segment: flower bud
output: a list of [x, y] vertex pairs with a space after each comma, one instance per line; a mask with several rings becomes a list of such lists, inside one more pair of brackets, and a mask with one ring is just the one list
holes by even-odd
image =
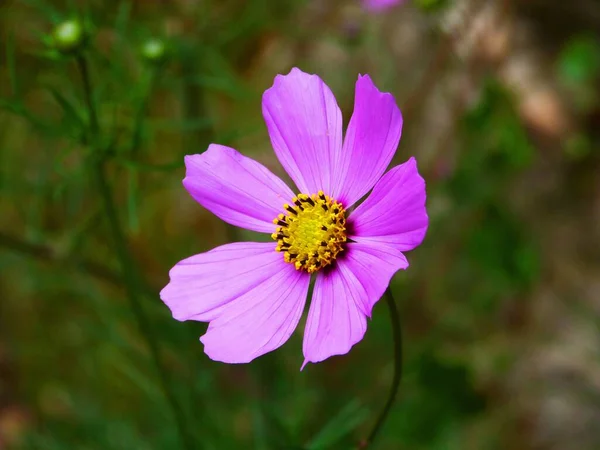
[[75, 53], [83, 48], [86, 43], [87, 38], [87, 34], [82, 23], [75, 19], [65, 21], [56, 26], [52, 34], [52, 42], [57, 50], [64, 54], [70, 54]]
[[142, 46], [141, 51], [141, 55], [143, 59], [147, 62], [151, 64], [158, 64], [163, 63], [167, 56], [167, 47], [164, 41], [160, 39], [156, 38], [151, 38], [145, 42]]

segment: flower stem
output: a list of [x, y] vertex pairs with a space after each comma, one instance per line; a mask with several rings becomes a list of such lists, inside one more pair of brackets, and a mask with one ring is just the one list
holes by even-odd
[[76, 62], [81, 75], [83, 86], [83, 91], [86, 104], [88, 110], [91, 134], [90, 138], [94, 139], [99, 132], [99, 128], [95, 105], [93, 101], [92, 94], [91, 80], [88, 67], [87, 60], [83, 55], [79, 54], [76, 57]]
[[[161, 361], [158, 342], [150, 321], [143, 308], [140, 299], [140, 282], [132, 259], [129, 253], [124, 233], [121, 227], [116, 207], [106, 173], [105, 166], [107, 152], [101, 152], [93, 155], [91, 164], [93, 177], [102, 200], [104, 211], [108, 220], [115, 251], [120, 264], [126, 291], [129, 302], [141, 333], [149, 349], [151, 357], [158, 373], [164, 394], [172, 410], [178, 429], [183, 446], [187, 450], [193, 450], [195, 447], [192, 436], [187, 430], [184, 413], [171, 386], [168, 374]], [[87, 62], [84, 56], [80, 54], [75, 58], [81, 75], [86, 102], [90, 119], [90, 130], [89, 143], [93, 148], [98, 140], [100, 131], [96, 112], [92, 98], [92, 87]]]
[[[142, 131], [148, 103], [157, 73], [156, 67], [152, 67], [143, 73], [141, 81], [141, 92], [134, 119], [134, 124], [129, 153], [129, 157], [132, 161], [136, 161], [142, 142]], [[137, 231], [139, 228], [139, 223], [137, 209], [138, 186], [139, 180], [137, 168], [131, 168], [128, 172], [127, 202], [128, 204], [128, 222], [130, 229]]]
[[395, 400], [401, 381], [403, 365], [402, 338], [401, 324], [397, 307], [390, 288], [388, 287], [384, 295], [389, 309], [394, 343], [394, 371], [393, 378], [388, 398], [371, 432], [366, 440], [361, 444], [360, 448], [365, 449], [369, 447], [374, 441], [386, 420]]
[[141, 92], [134, 119], [134, 125], [130, 151], [132, 160], [135, 160], [142, 143], [142, 128], [148, 105], [149, 98], [155, 84], [157, 76], [157, 71], [156, 67], [151, 67], [144, 72], [143, 77], [140, 81], [142, 85]]

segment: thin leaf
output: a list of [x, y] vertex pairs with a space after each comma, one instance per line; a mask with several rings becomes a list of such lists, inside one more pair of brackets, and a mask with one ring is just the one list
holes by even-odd
[[257, 402], [254, 406], [252, 414], [253, 431], [254, 439], [254, 448], [257, 450], [265, 450], [269, 448], [268, 443], [265, 421], [262, 413], [262, 409]]
[[133, 2], [131, 1], [124, 1], [120, 3], [116, 16], [115, 25], [114, 27], [117, 34], [123, 36], [128, 24], [130, 19]]
[[318, 450], [332, 447], [363, 422], [367, 418], [369, 413], [368, 409], [362, 406], [358, 400], [354, 399], [347, 404], [340, 412], [329, 421], [306, 446], [306, 450]]
[[55, 24], [59, 22], [63, 19], [62, 14], [53, 6], [49, 3], [45, 1], [41, 0], [22, 0], [27, 5], [36, 8], [46, 19]]
[[0, 108], [17, 115], [21, 115], [22, 113], [22, 105], [18, 102], [14, 102], [4, 99], [0, 98]]
[[0, 99], [0, 108], [13, 114], [21, 117], [26, 120], [34, 127], [46, 133], [47, 135], [54, 136], [59, 134], [56, 128], [43, 122], [39, 119], [34, 116], [28, 111], [24, 107], [20, 102], [13, 102], [4, 99]]
[[241, 82], [232, 78], [226, 78], [222, 76], [199, 75], [191, 78], [189, 81], [209, 90], [221, 92], [239, 100], [251, 98], [252, 94], [252, 91], [244, 86]]
[[77, 111], [77, 110], [59, 91], [52, 87], [48, 87], [49, 91], [57, 103], [60, 105], [64, 112], [68, 122], [75, 122], [81, 131], [86, 128], [85, 123]]
[[153, 164], [130, 160], [126, 158], [115, 158], [115, 162], [119, 163], [126, 167], [140, 171], [159, 172], [171, 171], [175, 169], [183, 167], [183, 156], [179, 158], [172, 162], [163, 164]]
[[19, 91], [17, 81], [16, 69], [15, 54], [15, 40], [14, 33], [10, 32], [7, 39], [6, 48], [6, 59], [8, 68], [9, 84], [11, 88], [12, 92], [14, 98], [19, 98]]
[[214, 122], [211, 118], [197, 118], [199, 119], [181, 120], [151, 120], [149, 121], [152, 128], [157, 131], [179, 131], [181, 132], [202, 130], [210, 128]]
[[127, 201], [128, 221], [129, 229], [135, 232], [139, 231], [139, 218], [137, 202], [138, 202], [138, 174], [139, 173], [132, 169], [128, 179], [128, 192]]
[[52, 49], [45, 50], [39, 50], [28, 52], [27, 54], [35, 58], [52, 61], [53, 62], [57, 62], [64, 61], [65, 57], [56, 50]]
[[[117, 11], [114, 25], [115, 35], [118, 41], [108, 56], [108, 67], [115, 80], [124, 80], [128, 75], [127, 71], [123, 64], [123, 62], [129, 59], [127, 53], [130, 47], [126, 34], [126, 31], [129, 25], [133, 5], [133, 1], [129, 0], [119, 2], [119, 6]], [[98, 56], [103, 57], [103, 55], [99, 55]]]

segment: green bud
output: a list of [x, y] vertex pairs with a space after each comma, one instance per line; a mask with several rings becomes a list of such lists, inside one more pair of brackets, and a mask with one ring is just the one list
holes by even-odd
[[87, 34], [81, 22], [74, 19], [63, 22], [56, 26], [52, 34], [53, 43], [57, 50], [65, 54], [75, 53], [81, 49], [82, 49], [86, 42]]
[[167, 47], [164, 41], [160, 39], [156, 38], [152, 38], [145, 42], [142, 46], [141, 51], [141, 55], [144, 60], [149, 63], [154, 64], [158, 64], [163, 63], [167, 56]]

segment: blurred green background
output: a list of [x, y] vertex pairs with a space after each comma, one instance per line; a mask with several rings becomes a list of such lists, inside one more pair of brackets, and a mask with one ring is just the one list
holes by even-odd
[[[600, 144], [600, 4], [593, 0], [413, 0], [375, 16], [363, 10], [358, 0], [156, 0], [106, 1], [3, 0], [0, 4], [0, 449], [352, 449], [367, 435], [387, 395], [393, 369], [391, 328], [384, 301], [377, 305], [365, 339], [348, 354], [300, 371], [303, 322], [286, 346], [247, 365], [225, 365], [207, 359], [198, 340], [207, 324], [175, 321], [157, 296], [175, 262], [229, 241], [256, 239], [253, 233], [231, 229], [194, 202], [181, 185], [184, 154], [203, 152], [211, 141], [229, 145], [257, 159], [285, 179], [270, 145], [261, 114], [260, 98], [277, 73], [287, 73], [293, 65], [321, 76], [334, 91], [347, 122], [352, 111], [354, 83], [358, 73], [369, 73], [379, 87], [394, 94], [404, 114], [403, 136], [394, 163], [416, 156], [428, 186], [429, 233], [423, 245], [408, 255], [412, 267], [394, 277], [392, 288], [401, 312], [405, 345], [404, 378], [398, 401], [373, 448], [429, 450], [597, 450], [600, 446]], [[79, 58], [56, 46], [55, 26], [76, 18], [89, 38]], [[121, 230], [111, 228], [105, 194], [89, 167], [101, 167], [116, 208]], [[81, 57], [86, 61], [98, 123], [89, 115], [81, 77]], [[114, 233], [121, 233], [131, 254], [124, 277], [113, 243]], [[125, 284], [132, 282], [141, 313], [132, 308]], [[148, 336], [157, 349], [165, 378], [158, 373]], [[172, 411], [177, 404], [179, 427]]]

